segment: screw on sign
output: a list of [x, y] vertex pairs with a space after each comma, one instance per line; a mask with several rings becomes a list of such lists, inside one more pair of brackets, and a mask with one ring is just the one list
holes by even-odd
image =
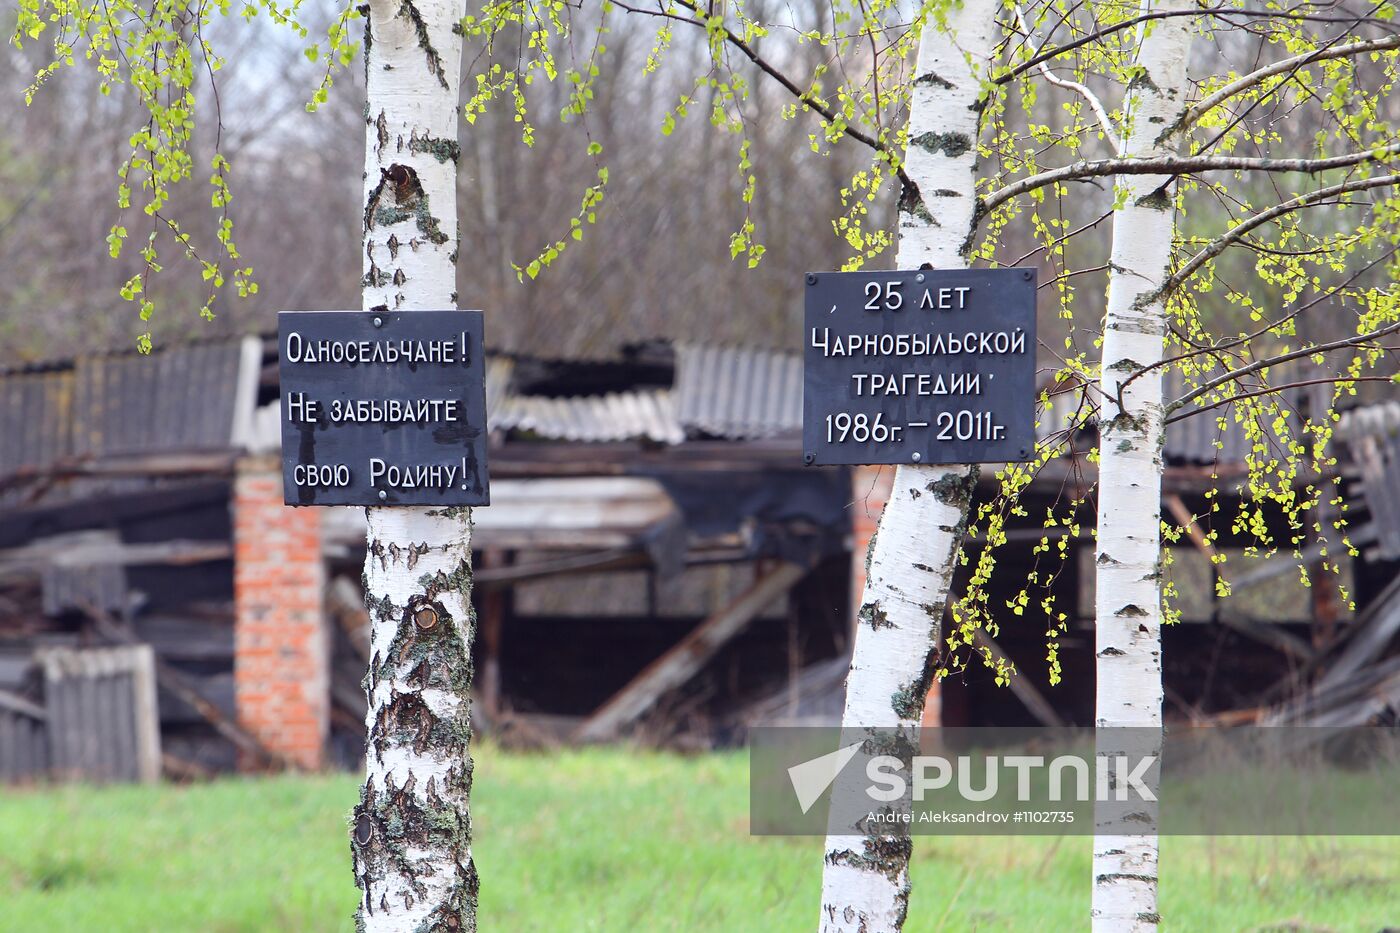
[[808, 273], [805, 280], [803, 461], [809, 465], [858, 464], [953, 464], [1025, 461], [1034, 447], [1036, 273], [1033, 269]]

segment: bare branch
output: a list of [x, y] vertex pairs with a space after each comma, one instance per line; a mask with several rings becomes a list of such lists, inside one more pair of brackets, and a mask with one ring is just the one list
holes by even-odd
[[1010, 262], [1003, 264], [1008, 267], [1019, 267], [1029, 258], [1039, 252], [1053, 248], [1079, 234], [1096, 226], [1111, 217], [1113, 213], [1111, 209], [1093, 220], [1089, 221], [1077, 228], [1045, 244], [1038, 246]]
[[[896, 156], [880, 141], [841, 120], [832, 108], [819, 100], [809, 91], [804, 91], [797, 83], [760, 55], [749, 43], [725, 26], [723, 30], [727, 43], [739, 51], [761, 70], [786, 90], [798, 101], [818, 114], [827, 124], [840, 126], [843, 134], [871, 148], [895, 169], [903, 187], [907, 189], [913, 185]], [[689, 18], [660, 10], [649, 10], [629, 5], [623, 1], [614, 4], [629, 13], [660, 17], [688, 24], [702, 30], [708, 29], [705, 21]], [[689, 0], [674, 0], [677, 4], [698, 16], [703, 15], [700, 5]]]

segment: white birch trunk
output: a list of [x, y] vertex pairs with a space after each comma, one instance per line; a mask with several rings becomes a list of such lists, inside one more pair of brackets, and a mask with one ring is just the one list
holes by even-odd
[[[470, 509], [367, 508], [367, 548], [364, 589], [372, 623], [371, 659], [365, 685], [368, 694], [366, 776], [352, 831], [354, 871], [361, 895], [357, 924], [366, 931], [470, 931], [476, 928], [477, 879], [471, 856], [468, 800], [471, 783], [469, 689], [472, 677], [471, 644], [475, 623], [471, 606]], [[369, 0], [365, 42], [367, 86], [363, 305], [366, 311], [456, 308], [458, 112], [461, 39], [454, 29], [466, 11], [462, 0]]]
[[[1160, 517], [1163, 426], [1161, 370], [1131, 381], [1122, 394], [1122, 408], [1118, 406], [1119, 385], [1133, 373], [1163, 359], [1166, 324], [1165, 303], [1157, 296], [1168, 275], [1175, 221], [1170, 177], [1135, 174], [1118, 178], [1128, 197], [1114, 217], [1109, 286], [1102, 355], [1096, 582], [1096, 724], [1100, 727], [1162, 727]], [[1138, 61], [1143, 73], [1130, 84], [1126, 102], [1128, 130], [1123, 136], [1125, 157], [1149, 157], [1173, 154], [1174, 145], [1161, 139], [1165, 128], [1176, 126], [1187, 105], [1188, 18], [1178, 17], [1154, 21], [1141, 40]], [[1093, 862], [1092, 920], [1095, 931], [1145, 931], [1157, 929], [1157, 839], [1154, 819], [1151, 835], [1095, 835]], [[1143, 11], [1190, 9], [1182, 0], [1144, 0]]]
[[[941, 639], [941, 623], [952, 582], [953, 567], [976, 477], [972, 467], [900, 466], [869, 551], [867, 581], [862, 598], [843, 717], [843, 728], [917, 728], [932, 677]], [[997, 0], [963, 0], [961, 7], [949, 6], [946, 26], [930, 21], [921, 40], [912, 96], [906, 171], [920, 192], [900, 199], [898, 268], [964, 269], [975, 219], [976, 146], [980, 127], [981, 78], [994, 51]], [[833, 835], [827, 837], [820, 928], [826, 933], [880, 933], [902, 929], [908, 906], [909, 838]]]

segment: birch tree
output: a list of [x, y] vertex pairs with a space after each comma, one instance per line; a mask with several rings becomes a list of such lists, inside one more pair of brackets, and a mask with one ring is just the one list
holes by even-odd
[[[861, 600], [842, 721], [843, 729], [916, 729], [939, 661], [942, 624], [976, 475], [974, 466], [898, 466], [889, 500], [869, 547], [867, 582]], [[900, 204], [896, 268], [956, 269], [967, 266], [976, 218], [976, 173], [984, 81], [997, 37], [997, 0], [967, 0], [936, 10], [923, 27], [912, 85], [905, 169], [912, 182]], [[909, 837], [830, 835], [826, 841], [820, 926], [823, 932], [901, 930], [909, 905]]]
[[[1161, 375], [1136, 380], [1119, 392], [1127, 376], [1160, 362], [1164, 354], [1167, 319], [1163, 287], [1170, 270], [1175, 228], [1175, 206], [1170, 175], [1137, 175], [1123, 178], [1114, 215], [1107, 304], [1100, 364], [1099, 473], [1096, 573], [1096, 727], [1162, 727], [1160, 544], [1163, 409]], [[1174, 155], [1173, 136], [1163, 128], [1176, 126], [1186, 110], [1189, 22], [1178, 16], [1143, 25], [1134, 78], [1124, 105], [1123, 157], [1148, 159]], [[1156, 835], [1105, 834], [1094, 837], [1092, 916], [1096, 930], [1155, 930], [1158, 920], [1156, 889], [1158, 854]], [[1142, 13], [1188, 11], [1189, 3], [1146, 1]]]
[[[366, 777], [353, 819], [352, 850], [360, 900], [357, 925], [366, 931], [455, 931], [476, 929], [477, 877], [471, 854], [471, 823], [468, 804], [472, 781], [470, 695], [473, 669], [470, 648], [476, 623], [471, 604], [470, 509], [368, 508], [364, 591], [371, 618], [371, 659], [365, 684], [368, 695]], [[363, 247], [363, 308], [369, 312], [456, 308], [458, 115], [462, 40], [458, 26], [466, 10], [462, 0], [370, 0], [365, 18], [366, 130]]]
[[[1160, 523], [1165, 423], [1213, 412], [1220, 430], [1241, 430], [1253, 441], [1233, 533], [1254, 536], [1265, 554], [1290, 546], [1306, 583], [1300, 548], [1309, 531], [1305, 517], [1325, 496], [1332, 412], [1313, 409], [1302, 423], [1285, 393], [1303, 385], [1333, 385], [1338, 396], [1353, 393], [1362, 381], [1390, 381], [1389, 374], [1367, 375], [1384, 354], [1383, 338], [1397, 331], [1393, 235], [1374, 226], [1394, 211], [1395, 125], [1378, 99], [1314, 94], [1306, 70], [1320, 63], [1331, 84], [1350, 89], [1360, 82], [1356, 59], [1376, 64], [1366, 76], [1384, 90], [1394, 82], [1397, 35], [1384, 27], [1395, 10], [1375, 7], [1381, 17], [1304, 15], [1246, 31], [1228, 17], [1185, 4], [1147, 3], [1134, 18], [1142, 34], [1135, 49], [1116, 70], [1126, 85], [1121, 130], [1086, 84], [1046, 78], [1085, 97], [1115, 153], [1099, 167], [1085, 161], [1031, 176], [988, 197], [989, 202], [1115, 166], [1122, 172], [1115, 198], [1105, 324], [1097, 364], [1098, 485], [1096, 578], [1097, 726], [1162, 727], [1161, 625], [1173, 593], [1164, 583], [1163, 537], [1175, 541], [1186, 529]], [[1155, 834], [1098, 836], [1095, 840], [1092, 915], [1096, 930], [1155, 930], [1158, 853]], [[1198, 30], [1234, 52], [1243, 33], [1260, 36], [1252, 70], [1206, 77], [1194, 87], [1186, 78], [1190, 35]], [[1178, 234], [1176, 219], [1186, 211], [1186, 193], [1209, 191], [1244, 208], [1224, 231], [1191, 244]], [[1224, 281], [1229, 299], [1249, 311], [1250, 325], [1234, 336], [1217, 329], [1228, 320], [1207, 294]], [[1309, 230], [1297, 215], [1323, 205], [1371, 212], [1350, 230], [1327, 218]], [[1356, 303], [1354, 332], [1346, 337], [1343, 317], [1305, 323], [1305, 314], [1326, 301]], [[1239, 264], [1211, 265], [1240, 246], [1258, 254], [1254, 288], [1235, 282]], [[1357, 174], [1298, 193], [1283, 187], [1287, 173], [1313, 175], [1340, 169]], [[1309, 379], [1281, 383], [1260, 374], [1304, 358], [1318, 367]], [[1163, 375], [1181, 366], [1190, 389], [1176, 400], [1163, 399]], [[1277, 129], [1280, 111], [1292, 119], [1309, 103], [1308, 137]], [[1272, 538], [1262, 504], [1275, 506], [1292, 532], [1283, 542]], [[1217, 562], [1225, 558], [1211, 547], [1222, 529], [1209, 527], [1207, 514], [1193, 533]], [[1314, 518], [1311, 530], [1325, 556], [1333, 528]], [[1338, 156], [1324, 151], [1331, 131], [1355, 150]], [[1271, 158], [1265, 143], [1297, 153], [1317, 149], [1306, 158]], [[1268, 307], [1268, 296], [1281, 285], [1292, 310]], [[1220, 155], [1238, 144], [1260, 149], [1256, 159]], [[1229, 171], [1233, 181], [1206, 183], [1204, 175]], [[1217, 512], [1223, 483], [1208, 493]], [[1360, 122], [1348, 113], [1352, 107], [1368, 115]], [[1351, 32], [1376, 26], [1377, 36]], [[1351, 549], [1343, 533], [1339, 552]]]
[[[1163, 602], [1160, 512], [1166, 408], [1162, 395], [1169, 330], [1168, 300], [1186, 276], [1173, 268], [1177, 203], [1171, 176], [1144, 175], [1123, 179], [1113, 220], [1112, 255], [1102, 351], [1096, 577], [1097, 726], [1162, 727], [1161, 629]], [[1190, 42], [1189, 5], [1146, 3], [1142, 15], [1160, 11], [1170, 17], [1145, 30], [1125, 106], [1124, 156], [1149, 159], [1175, 156], [1188, 137], [1192, 121], [1260, 82], [1307, 64], [1394, 48], [1396, 36], [1345, 43], [1335, 41], [1229, 80], [1192, 107], [1186, 72]], [[1155, 835], [1096, 836], [1092, 917], [1096, 928], [1111, 930], [1156, 930], [1158, 853]], [[1304, 195], [1299, 198], [1280, 197], [1280, 206], [1266, 211], [1247, 229], [1254, 229], [1320, 198]], [[1186, 264], [1198, 268], [1242, 235], [1230, 230]], [[1261, 358], [1259, 371], [1270, 365], [1263, 337], [1275, 328], [1267, 326], [1239, 343], [1260, 342], [1248, 352]], [[1383, 175], [1351, 185], [1352, 191], [1391, 188], [1393, 179]], [[1327, 423], [1315, 410], [1315, 435], [1325, 446]], [[1218, 391], [1239, 377], [1228, 373], [1212, 381]], [[1338, 383], [1359, 371], [1345, 367], [1329, 377]], [[1309, 487], [1304, 498], [1313, 505], [1319, 496]], [[1249, 395], [1237, 385], [1226, 390], [1228, 395]], [[1303, 452], [1296, 448], [1283, 455], [1291, 460]], [[1329, 255], [1337, 248], [1324, 245], [1318, 252]], [[1178, 305], [1192, 308], [1189, 294]], [[1250, 416], [1243, 404], [1238, 419]]]

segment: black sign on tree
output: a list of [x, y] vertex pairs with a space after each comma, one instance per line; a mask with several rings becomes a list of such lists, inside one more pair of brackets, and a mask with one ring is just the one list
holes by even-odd
[[484, 376], [483, 323], [481, 311], [413, 311], [411, 312], [283, 312], [278, 316], [284, 499], [290, 505], [489, 505]]
[[1028, 269], [934, 271], [810, 272], [806, 277], [803, 436], [806, 464], [938, 464], [1027, 461], [1034, 446], [1036, 274]]

